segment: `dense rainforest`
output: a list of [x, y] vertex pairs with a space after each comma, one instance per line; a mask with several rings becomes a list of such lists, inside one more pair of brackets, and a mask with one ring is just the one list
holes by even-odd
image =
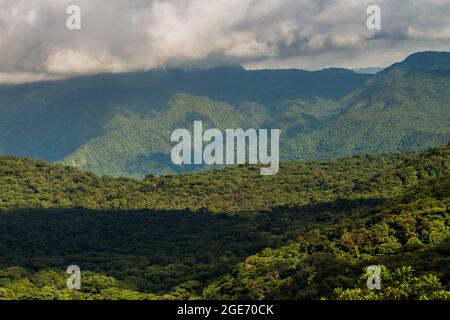
[[[282, 163], [279, 174], [274, 176], [260, 176], [257, 166], [236, 166], [197, 173], [156, 176], [149, 175], [143, 180], [103, 177], [71, 167], [18, 157], [0, 157], [0, 299], [323, 299], [450, 299], [450, 145], [419, 152], [390, 153], [320, 161]], [[372, 291], [365, 288], [365, 268], [369, 265], [382, 265], [382, 291]], [[83, 273], [81, 290], [67, 290], [65, 269], [72, 264], [79, 265]]]

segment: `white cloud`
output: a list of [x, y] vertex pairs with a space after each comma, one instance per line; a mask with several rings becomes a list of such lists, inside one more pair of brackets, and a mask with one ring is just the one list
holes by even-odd
[[92, 53], [85, 49], [79, 50], [63, 49], [61, 50], [56, 50], [56, 52], [48, 57], [44, 64], [46, 71], [53, 74], [86, 74], [98, 72], [122, 72], [127, 71], [127, 65], [118, 58], [112, 57], [105, 53], [92, 52]]
[[[133, 0], [126, 1], [119, 0], [0, 0], [0, 82], [41, 79], [80, 74], [103, 72], [117, 72], [146, 69], [163, 66], [210, 66], [216, 64], [237, 63], [256, 68], [283, 66], [312, 69], [333, 66], [361, 67], [366, 66], [381, 66], [415, 51], [427, 49], [448, 50], [450, 42], [450, 2], [446, 0], [378, 0], [382, 13], [382, 32], [375, 33], [366, 29], [366, 7], [374, 2], [370, 0]], [[70, 31], [66, 29], [66, 7], [74, 2], [82, 8], [82, 31]]]

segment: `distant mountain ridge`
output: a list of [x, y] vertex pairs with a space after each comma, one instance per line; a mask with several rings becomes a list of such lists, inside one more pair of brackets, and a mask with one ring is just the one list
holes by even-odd
[[228, 66], [208, 70], [194, 69], [156, 70], [124, 74], [84, 76], [65, 80], [0, 87], [0, 155], [14, 155], [61, 162], [104, 175], [143, 177], [148, 174], [187, 171], [199, 168], [174, 166], [170, 161], [170, 133], [177, 128], [189, 128], [195, 120], [203, 120], [208, 127], [227, 128], [282, 128], [281, 145], [282, 160], [306, 160], [335, 158], [358, 154], [418, 150], [447, 143], [450, 139], [450, 52], [421, 52], [411, 56], [374, 75], [360, 74], [350, 70], [333, 68], [317, 71], [293, 70], [246, 70], [239, 66]]
[[431, 70], [442, 69], [450, 69], [450, 56], [448, 52], [433, 52], [430, 51], [426, 52], [421, 52], [415, 53], [407, 57], [404, 61], [400, 63], [396, 63], [387, 69], [397, 68], [405, 71]]

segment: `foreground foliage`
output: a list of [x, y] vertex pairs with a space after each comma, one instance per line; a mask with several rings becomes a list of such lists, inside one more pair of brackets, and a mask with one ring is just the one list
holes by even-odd
[[[72, 168], [25, 159], [8, 157], [0, 160], [0, 298], [11, 299], [317, 299], [448, 299], [450, 284], [450, 145], [419, 153], [372, 155], [332, 161], [282, 164], [279, 176], [261, 177], [256, 167], [236, 167], [203, 173], [148, 177], [144, 181], [101, 177]], [[383, 279], [384, 289], [379, 292], [365, 291], [361, 276], [367, 265], [385, 265]], [[73, 263], [79, 265], [83, 271], [81, 291], [65, 290], [65, 268]]]

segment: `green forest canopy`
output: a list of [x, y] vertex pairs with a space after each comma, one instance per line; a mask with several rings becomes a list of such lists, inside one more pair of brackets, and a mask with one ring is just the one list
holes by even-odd
[[[0, 299], [234, 299], [239, 298], [262, 299], [415, 299], [448, 298], [450, 281], [450, 223], [449, 218], [450, 196], [450, 145], [417, 153], [371, 155], [318, 162], [284, 162], [277, 176], [261, 177], [256, 166], [242, 166], [202, 173], [159, 176], [149, 176], [144, 180], [102, 177], [73, 168], [20, 158], [4, 157], [0, 161]], [[384, 265], [385, 290], [378, 293], [368, 292], [361, 278], [365, 267], [372, 264]], [[83, 271], [81, 291], [65, 290], [65, 267], [76, 263]]]

